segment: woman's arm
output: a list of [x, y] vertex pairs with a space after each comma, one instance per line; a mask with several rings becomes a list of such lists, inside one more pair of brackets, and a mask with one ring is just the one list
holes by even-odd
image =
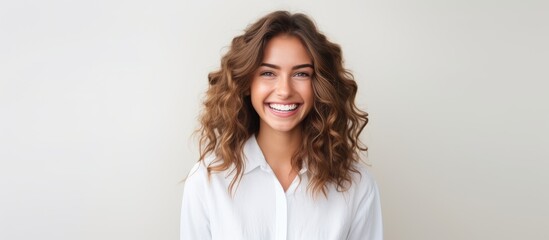
[[[347, 239], [350, 240], [383, 240], [383, 235], [382, 218], [380, 201], [378, 188], [373, 178], [363, 172], [360, 187], [367, 189], [363, 192], [357, 207], [349, 235]], [[366, 187], [362, 186], [366, 185]]]
[[207, 177], [203, 164], [200, 162], [195, 164], [195, 165], [190, 172], [185, 182], [182, 204], [180, 228], [180, 240], [194, 240], [198, 239], [203, 240], [207, 240], [211, 239], [211, 235], [206, 197], [207, 183]]

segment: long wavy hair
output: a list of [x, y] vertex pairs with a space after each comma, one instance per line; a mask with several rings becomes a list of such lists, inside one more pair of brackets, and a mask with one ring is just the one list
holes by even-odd
[[352, 172], [358, 172], [354, 163], [359, 161], [359, 152], [368, 150], [360, 141], [359, 136], [368, 121], [368, 114], [356, 107], [355, 100], [357, 85], [352, 74], [344, 68], [341, 49], [338, 45], [327, 40], [326, 36], [319, 32], [313, 21], [302, 13], [292, 14], [285, 11], [277, 11], [269, 14], [247, 27], [243, 35], [234, 37], [227, 53], [222, 57], [220, 69], [208, 75], [209, 87], [206, 93], [203, 109], [200, 119], [201, 127], [196, 131], [199, 135], [200, 161], [204, 161], [207, 156], [213, 155], [216, 159], [207, 165], [208, 174], [228, 170], [234, 174], [228, 190], [232, 192], [235, 185], [243, 176], [244, 166], [242, 151], [246, 141], [259, 130], [259, 117], [252, 106], [249, 94], [252, 76], [261, 63], [267, 42], [275, 36], [284, 34], [298, 37], [307, 50], [312, 60], [314, 68], [312, 83], [314, 98], [313, 108], [301, 124], [303, 143], [292, 157], [292, 166], [297, 169], [307, 165], [310, 180], [308, 189], [315, 193], [321, 192], [326, 196], [329, 183], [334, 185], [338, 191], [346, 191], [352, 182]]

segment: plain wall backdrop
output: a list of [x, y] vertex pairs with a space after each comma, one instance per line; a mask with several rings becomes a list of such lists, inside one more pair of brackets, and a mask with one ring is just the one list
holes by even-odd
[[0, 239], [71, 239], [178, 239], [180, 204], [183, 186], [181, 182], [198, 156], [197, 145], [191, 135], [196, 126], [202, 97], [207, 85], [207, 73], [216, 69], [231, 40], [249, 24], [270, 11], [280, 9], [308, 13], [328, 37], [343, 48], [346, 65], [354, 73], [359, 85], [358, 105], [370, 113], [370, 121], [363, 136], [369, 148], [368, 159], [381, 190], [386, 240], [527, 239], [549, 239], [549, 197], [549, 98], [547, 93], [549, 76], [549, 4], [545, 1], [436, 1], [432, 0], [358, 1], [199, 1], [191, 2], [166, 0], [30, 1], [1, 1], [0, 6]]

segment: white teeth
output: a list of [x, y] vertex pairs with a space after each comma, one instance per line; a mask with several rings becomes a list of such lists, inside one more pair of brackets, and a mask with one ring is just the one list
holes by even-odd
[[275, 110], [282, 111], [292, 111], [296, 109], [297, 109], [298, 105], [296, 104], [290, 104], [286, 105], [282, 104], [269, 104], [269, 107]]

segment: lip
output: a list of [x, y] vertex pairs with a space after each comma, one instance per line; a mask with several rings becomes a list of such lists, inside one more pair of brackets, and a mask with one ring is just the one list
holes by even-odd
[[[268, 109], [269, 112], [278, 117], [284, 118], [289, 117], [294, 115], [299, 111], [302, 106], [302, 104], [300, 103], [284, 103], [270, 102], [264, 104], [266, 109]], [[298, 106], [295, 110], [289, 111], [282, 111], [276, 110], [272, 108], [269, 105], [271, 104], [281, 104], [286, 105], [293, 104], [297, 104]]]

